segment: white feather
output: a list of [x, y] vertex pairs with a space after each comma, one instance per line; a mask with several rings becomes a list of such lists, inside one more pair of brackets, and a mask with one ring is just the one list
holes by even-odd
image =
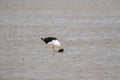
[[61, 43], [57, 40], [52, 40], [52, 41], [47, 44], [49, 45], [53, 45], [59, 47], [57, 46], [61, 46]]

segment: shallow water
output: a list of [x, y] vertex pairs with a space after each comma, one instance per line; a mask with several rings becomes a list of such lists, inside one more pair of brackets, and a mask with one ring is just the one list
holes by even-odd
[[[7, 1], [3, 0], [5, 1], [0, 1], [0, 80], [62, 80], [119, 80], [120, 70], [120, 26], [120, 18], [119, 1], [111, 0], [109, 2], [104, 0], [100, 1], [93, 0], [91, 1], [85, 0], [65, 1], [67, 0], [57, 1], [53, 0], [50, 2], [47, 0], [29, 0], [21, 1], [23, 0], [18, 1], [14, 0]], [[39, 39], [42, 37], [46, 37], [49, 36], [55, 36], [60, 40], [65, 51], [64, 53], [57, 53], [53, 56], [50, 52], [49, 48], [44, 42]], [[67, 7], [65, 2], [69, 3]]]

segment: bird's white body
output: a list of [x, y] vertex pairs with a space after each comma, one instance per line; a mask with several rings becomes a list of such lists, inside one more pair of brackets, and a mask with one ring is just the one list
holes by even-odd
[[60, 47], [61, 45], [61, 43], [57, 40], [52, 40], [52, 41], [47, 44], [49, 45], [53, 45], [57, 47]]

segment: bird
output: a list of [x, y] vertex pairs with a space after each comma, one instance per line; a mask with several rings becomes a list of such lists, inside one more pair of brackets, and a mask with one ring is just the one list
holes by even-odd
[[49, 47], [50, 45], [51, 54], [52, 52], [53, 56], [56, 50], [57, 47], [58, 51], [56, 52], [62, 52], [60, 53], [64, 52], [64, 49], [63, 49], [61, 44], [59, 40], [55, 37], [47, 37], [45, 38], [41, 38], [41, 40], [45, 42]]

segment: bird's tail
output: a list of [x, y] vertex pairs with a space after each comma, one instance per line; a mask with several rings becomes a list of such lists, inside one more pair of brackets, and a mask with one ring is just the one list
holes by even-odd
[[44, 41], [44, 39], [42, 38], [40, 39]]

